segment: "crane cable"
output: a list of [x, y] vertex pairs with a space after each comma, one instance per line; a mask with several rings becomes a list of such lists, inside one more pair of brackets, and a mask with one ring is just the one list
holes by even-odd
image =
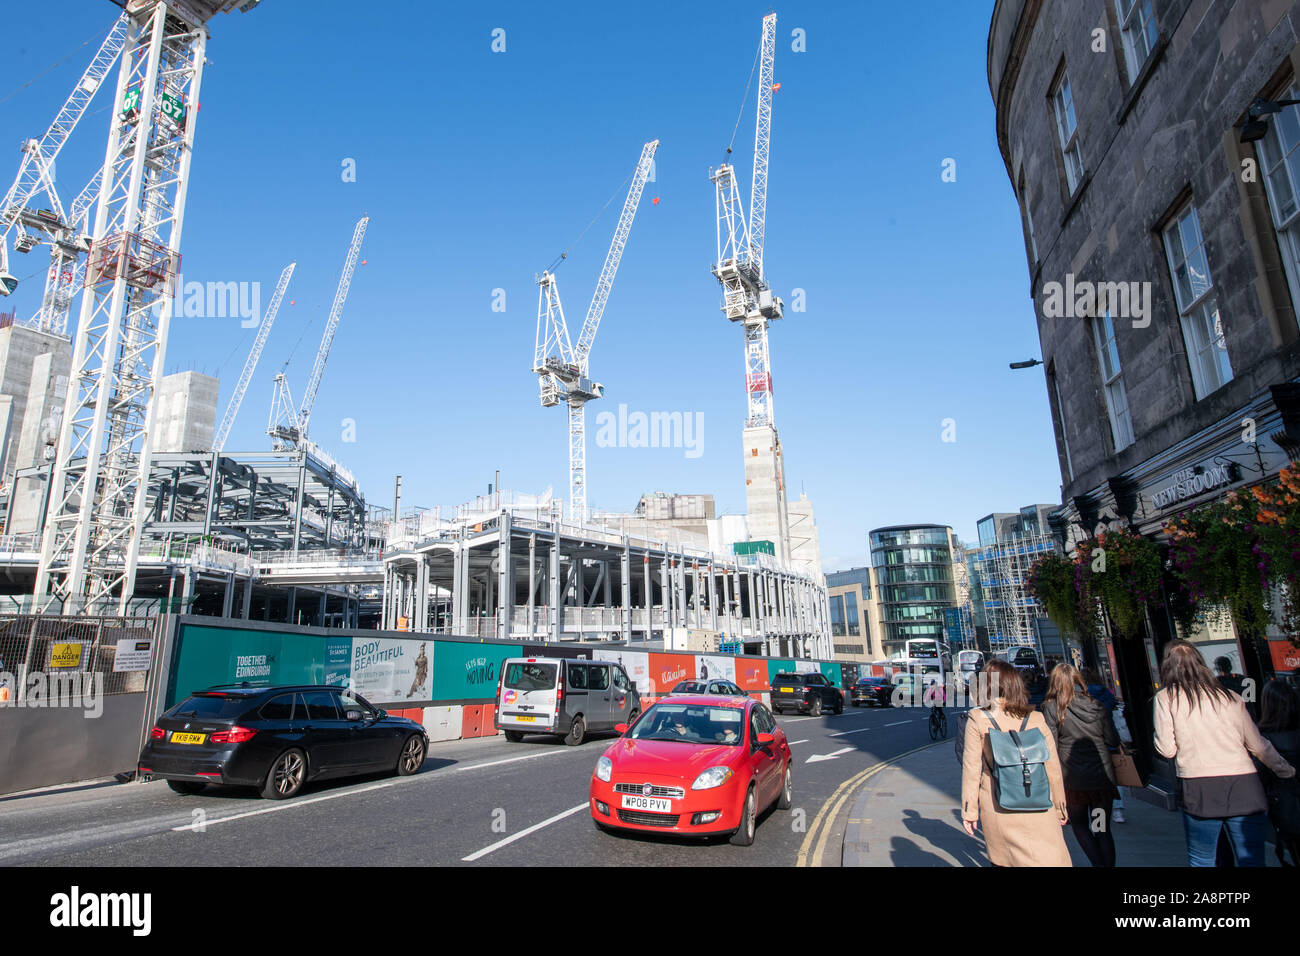
[[53, 71], [94, 41], [103, 37], [102, 29], [84, 41], [75, 49], [64, 55], [50, 66], [0, 99], [0, 106]]
[[732, 150], [739, 127], [745, 111], [745, 107], [757, 68], [762, 48], [762, 43], [756, 51], [754, 62], [751, 71], [741, 103], [731, 139], [726, 149], [726, 154], [730, 155]]
[[592, 219], [573, 242], [553, 260], [545, 271], [552, 272], [563, 261], [601, 217], [609, 206], [623, 191], [636, 172], [636, 168], [629, 174], [610, 196]]

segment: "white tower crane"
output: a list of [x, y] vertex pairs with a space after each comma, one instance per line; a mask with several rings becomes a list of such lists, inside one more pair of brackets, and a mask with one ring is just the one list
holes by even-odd
[[[0, 295], [8, 296], [19, 282], [8, 270], [8, 246], [12, 233], [15, 250], [28, 253], [39, 242], [36, 233], [60, 234], [68, 223], [54, 184], [55, 160], [116, 61], [126, 40], [130, 18], [124, 11], [116, 21], [67, 99], [42, 138], [26, 140], [21, 147], [23, 155], [17, 175], [0, 206]], [[27, 207], [43, 193], [49, 208], [40, 212]]]
[[297, 263], [292, 261], [282, 272], [261, 323], [253, 345], [214, 438], [214, 449], [219, 452], [223, 449], [269, 335], [288, 284]]
[[369, 219], [364, 215], [356, 225], [309, 381], [300, 409], [295, 409], [283, 371], [277, 374], [267, 432], [274, 440], [273, 445], [278, 450], [294, 448], [307, 439], [309, 422], [334, 337], [341, 318]]
[[759, 450], [759, 454], [746, 454], [747, 494], [752, 535], [772, 537], [779, 557], [789, 557], [789, 535], [783, 459], [775, 424], [768, 333], [769, 323], [782, 317], [783, 303], [769, 288], [764, 274], [764, 243], [774, 66], [776, 13], [764, 16], [758, 66], [759, 77], [753, 166], [748, 221], [742, 204], [734, 167], [727, 162], [710, 172], [715, 188], [717, 214], [717, 260], [712, 270], [723, 287], [723, 312], [729, 320], [742, 324], [745, 339], [746, 401], [745, 439], [750, 451]]
[[205, 22], [218, 13], [253, 6], [236, 0], [127, 0], [127, 33], [121, 56], [76, 337], [34, 593], [38, 607], [60, 602], [64, 613], [106, 609], [114, 600], [124, 614], [133, 595], [151, 464], [150, 440], [157, 387], [163, 374], [208, 33]]
[[575, 347], [571, 346], [554, 274], [548, 269], [539, 278], [539, 306], [533, 370], [539, 377], [541, 403], [545, 408], [565, 401], [569, 408], [570, 517], [580, 523], [586, 520], [585, 427], [585, 403], [603, 395], [603, 386], [590, 379], [589, 356], [621, 259], [659, 141], [654, 139], [643, 146], [616, 229]]

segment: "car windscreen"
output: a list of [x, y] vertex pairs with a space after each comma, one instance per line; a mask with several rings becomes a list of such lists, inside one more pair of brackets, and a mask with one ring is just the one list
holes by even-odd
[[250, 709], [252, 697], [244, 695], [237, 696], [192, 696], [175, 707], [168, 716], [175, 717], [194, 717], [202, 719], [230, 719], [238, 717]]
[[515, 662], [508, 664], [503, 682], [506, 688], [523, 691], [550, 690], [556, 686], [557, 665], [553, 663], [531, 662]]
[[728, 707], [688, 704], [661, 703], [650, 709], [627, 734], [632, 739], [669, 741], [696, 744], [740, 745], [744, 736], [744, 709], [740, 707]]

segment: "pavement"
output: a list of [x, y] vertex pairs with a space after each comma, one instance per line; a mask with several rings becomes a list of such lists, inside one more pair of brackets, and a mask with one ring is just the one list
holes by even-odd
[[[981, 831], [974, 839], [966, 834], [960, 819], [961, 772], [950, 738], [889, 761], [869, 775], [853, 801], [845, 830], [842, 866], [962, 866], [990, 866]], [[1124, 823], [1113, 823], [1118, 867], [1187, 867], [1187, 859], [1181, 815], [1146, 801], [1130, 788], [1124, 788]], [[1063, 833], [1075, 867], [1090, 865], [1067, 826]], [[1271, 842], [1266, 849], [1267, 865], [1279, 866]]]

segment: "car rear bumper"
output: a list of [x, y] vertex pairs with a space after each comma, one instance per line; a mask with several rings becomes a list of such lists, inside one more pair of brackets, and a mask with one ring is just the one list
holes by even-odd
[[180, 754], [161, 752], [147, 745], [137, 761], [137, 773], [144, 778], [214, 783], [219, 784], [256, 786], [262, 783], [269, 768], [256, 765], [245, 759], [241, 759], [237, 751], [224, 751], [188, 754]]

